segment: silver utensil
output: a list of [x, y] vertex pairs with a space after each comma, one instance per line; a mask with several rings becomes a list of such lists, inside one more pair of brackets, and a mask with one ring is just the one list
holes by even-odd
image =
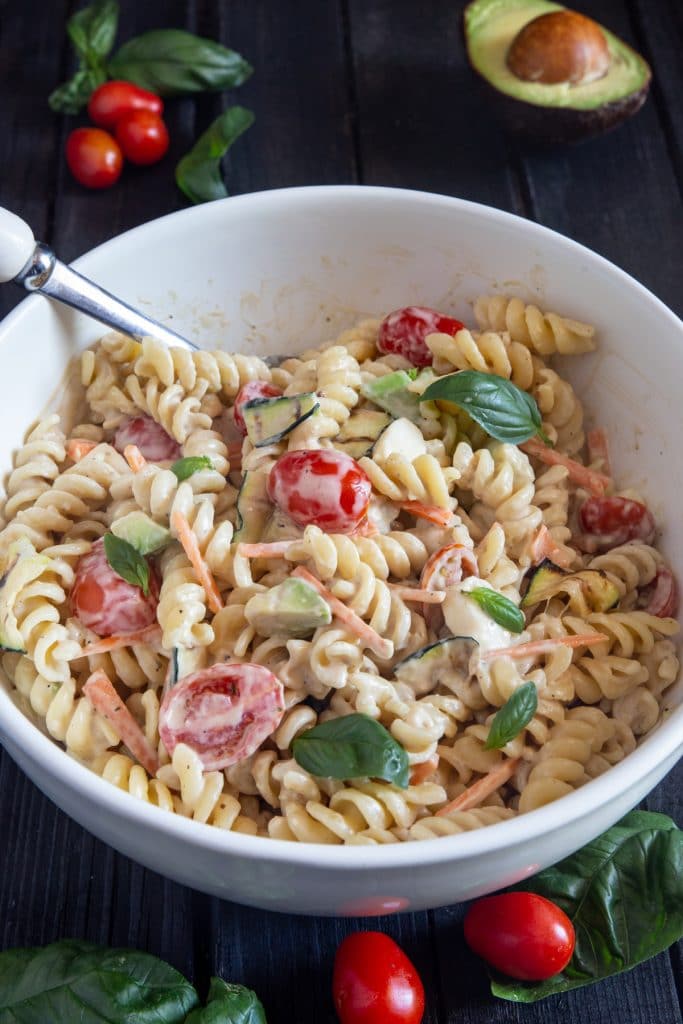
[[137, 340], [145, 336], [151, 336], [167, 345], [195, 350], [198, 346], [113, 295], [59, 260], [49, 246], [36, 240], [29, 226], [18, 216], [0, 206], [0, 282], [11, 281], [26, 288], [30, 292], [37, 292], [70, 306]]

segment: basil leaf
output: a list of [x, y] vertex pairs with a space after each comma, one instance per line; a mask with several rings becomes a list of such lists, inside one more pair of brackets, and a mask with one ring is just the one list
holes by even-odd
[[81, 1024], [112, 1024], [134, 1021], [138, 1024], [182, 1024], [188, 1012], [199, 1003], [193, 987], [172, 967], [152, 956], [135, 950], [102, 948], [80, 940], [66, 940], [40, 948], [15, 949], [0, 953], [0, 1024], [43, 1024], [47, 1021], [77, 1021]]
[[118, 25], [119, 5], [115, 0], [98, 0], [74, 14], [67, 23], [67, 32], [80, 60], [89, 67], [101, 66], [103, 61], [109, 54], [114, 44]]
[[228, 193], [221, 175], [220, 160], [238, 137], [251, 126], [254, 120], [253, 112], [237, 105], [224, 111], [199, 138], [190, 152], [180, 160], [176, 167], [175, 176], [177, 185], [194, 204], [227, 197]]
[[187, 1018], [186, 1024], [267, 1024], [264, 1008], [255, 993], [244, 986], [225, 982], [220, 978], [212, 977], [206, 1007], [194, 1010]]
[[106, 80], [106, 73], [103, 69], [93, 68], [81, 68], [70, 80], [64, 83], [52, 92], [48, 99], [48, 104], [54, 112], [66, 114], [77, 114], [87, 103], [93, 91]]
[[294, 740], [292, 748], [294, 757], [298, 764], [314, 775], [345, 780], [361, 777], [379, 778], [403, 788], [408, 787], [409, 773], [408, 756], [405, 750], [380, 723], [364, 714], [356, 713], [325, 722], [306, 731]]
[[519, 444], [538, 434], [548, 444], [548, 439], [543, 432], [540, 413], [534, 398], [508, 380], [497, 375], [471, 370], [465, 370], [439, 378], [427, 387], [421, 397], [420, 401], [437, 400], [446, 400], [464, 409], [474, 421], [496, 440], [513, 444]]
[[513, 1001], [529, 1003], [554, 994], [583, 986], [630, 969], [667, 948], [683, 936], [683, 834], [667, 816], [644, 811], [634, 811], [581, 850], [514, 888], [539, 894], [558, 904], [572, 920], [576, 934], [576, 947], [569, 965], [558, 975], [538, 983], [523, 982], [496, 975], [491, 984], [493, 995]]
[[182, 458], [173, 463], [170, 468], [177, 478], [179, 482], [186, 480], [195, 473], [203, 469], [213, 469], [213, 464], [211, 460], [208, 456], [192, 456]]
[[240, 86], [251, 74], [254, 69], [240, 54], [212, 40], [196, 36], [186, 31], [177, 29], [160, 29], [147, 32], [124, 43], [109, 62], [108, 70], [112, 77], [126, 79], [161, 96], [168, 96], [209, 91], [222, 91]]
[[502, 748], [519, 734], [532, 719], [536, 713], [538, 702], [538, 694], [536, 685], [531, 681], [518, 687], [507, 701], [494, 716], [484, 746], [486, 750]]
[[144, 557], [130, 543], [108, 532], [104, 537], [104, 548], [107, 560], [112, 569], [127, 582], [141, 588], [146, 597], [149, 593], [149, 565]]
[[521, 633], [525, 627], [525, 618], [523, 612], [509, 599], [497, 591], [484, 587], [479, 587], [463, 593], [475, 600], [480, 607], [497, 623], [509, 631], [515, 633]]

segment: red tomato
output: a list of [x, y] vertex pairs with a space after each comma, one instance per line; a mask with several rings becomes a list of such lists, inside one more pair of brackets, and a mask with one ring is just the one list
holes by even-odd
[[173, 438], [154, 420], [145, 414], [123, 421], [116, 430], [113, 440], [113, 444], [117, 451], [122, 453], [127, 445], [136, 445], [144, 457], [151, 462], [174, 461], [181, 457], [181, 448]]
[[657, 571], [655, 578], [645, 592], [647, 599], [644, 610], [649, 613], [661, 617], [671, 617], [677, 614], [679, 599], [677, 582], [671, 570], [662, 565]]
[[436, 332], [454, 335], [465, 326], [459, 321], [427, 307], [411, 306], [390, 312], [382, 322], [379, 329], [378, 348], [382, 353], [393, 353], [401, 355], [414, 365], [421, 367], [431, 365], [433, 356], [424, 340], [427, 335]]
[[114, 127], [126, 115], [136, 110], [146, 110], [160, 116], [163, 111], [163, 102], [160, 97], [130, 82], [119, 80], [112, 80], [101, 85], [92, 93], [88, 105], [88, 115], [94, 124], [107, 128]]
[[341, 1024], [420, 1024], [423, 1018], [425, 1002], [423, 985], [415, 967], [397, 944], [386, 934], [378, 932], [357, 932], [348, 936], [338, 948], [335, 959], [333, 978], [333, 995], [335, 1007]]
[[275, 462], [268, 479], [268, 493], [270, 500], [276, 504], [300, 527], [313, 524], [333, 533], [348, 533], [355, 529], [366, 514], [371, 496], [371, 483], [365, 472], [352, 457], [338, 451], [326, 449], [322, 450], [297, 450], [285, 453]]
[[160, 116], [147, 109], [139, 109], [126, 114], [116, 125], [116, 138], [126, 158], [136, 165], [148, 165], [158, 162], [167, 152], [169, 145], [169, 136], [165, 123]]
[[574, 951], [575, 937], [573, 925], [565, 913], [555, 904], [541, 896], [526, 892], [511, 892], [484, 898], [474, 903], [467, 913], [464, 923], [465, 938], [472, 950], [493, 966], [508, 976], [523, 980], [536, 981], [548, 978], [562, 971], [569, 962]]
[[646, 506], [639, 502], [621, 497], [591, 497], [584, 502], [579, 511], [579, 519], [582, 530], [588, 535], [588, 545], [597, 549], [606, 550], [633, 540], [638, 540], [649, 544], [654, 539], [655, 529], [654, 518]]
[[236, 664], [219, 663], [208, 668], [186, 676], [166, 693], [161, 705], [159, 716], [159, 733], [168, 752], [172, 754], [177, 744], [184, 743], [196, 751], [206, 770], [222, 769], [250, 756], [278, 727], [284, 711], [284, 690], [279, 680], [264, 666], [250, 663]]
[[159, 580], [154, 570], [150, 568], [149, 592], [146, 597], [141, 588], [127, 582], [112, 569], [106, 558], [103, 539], [99, 539], [92, 546], [91, 550], [80, 558], [76, 568], [75, 581], [70, 594], [70, 603], [74, 614], [84, 626], [94, 631], [100, 636], [109, 636], [134, 632], [149, 626], [155, 621], [159, 592]]
[[439, 549], [432, 554], [424, 565], [420, 579], [420, 586], [424, 589], [438, 591], [444, 590], [461, 582], [463, 575], [469, 576], [478, 574], [478, 566], [476, 557], [472, 551], [460, 544], [454, 543]]
[[107, 188], [114, 184], [120, 176], [123, 165], [123, 157], [119, 143], [108, 133], [100, 128], [77, 128], [69, 134], [66, 145], [66, 160], [72, 174], [79, 183], [89, 188], [96, 189]]
[[242, 436], [246, 436], [247, 432], [245, 423], [242, 412], [244, 405], [254, 399], [278, 397], [282, 395], [282, 391], [278, 388], [265, 381], [255, 380], [247, 383], [241, 388], [236, 397], [233, 409], [233, 416], [235, 424]]

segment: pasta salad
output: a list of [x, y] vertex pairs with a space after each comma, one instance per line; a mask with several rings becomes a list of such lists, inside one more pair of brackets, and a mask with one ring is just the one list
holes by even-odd
[[656, 524], [642, 496], [620, 489], [612, 478], [606, 432], [599, 427], [585, 433], [581, 400], [552, 366], [553, 355], [580, 355], [595, 348], [592, 326], [497, 295], [474, 302], [475, 329], [433, 309], [411, 306], [359, 324], [320, 348], [277, 360], [207, 351], [189, 352], [110, 333], [82, 355], [79, 423], [63, 428], [57, 415], [48, 415], [29, 431], [8, 477], [0, 544], [0, 642], [3, 666], [17, 700], [70, 755], [139, 800], [223, 829], [293, 841], [368, 844], [435, 838], [501, 822], [565, 796], [628, 755], [666, 713], [667, 695], [677, 676], [677, 583], [655, 543]]

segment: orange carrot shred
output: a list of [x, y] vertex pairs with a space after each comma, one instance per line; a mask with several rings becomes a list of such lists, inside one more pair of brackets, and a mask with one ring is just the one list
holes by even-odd
[[419, 785], [432, 775], [437, 769], [439, 761], [439, 757], [435, 754], [425, 761], [413, 766], [410, 774], [409, 781], [409, 785]]
[[546, 525], [542, 524], [533, 538], [530, 545], [530, 555], [532, 562], [537, 563], [541, 562], [545, 558], [549, 558], [557, 565], [564, 568], [568, 568], [571, 564], [571, 560], [565, 550], [555, 542]]
[[520, 758], [511, 758], [501, 763], [467, 789], [457, 797], [436, 812], [436, 816], [445, 816], [454, 811], [466, 811], [478, 806], [489, 796], [512, 777], [518, 766]]
[[155, 623], [140, 630], [125, 634], [118, 634], [103, 638], [92, 643], [83, 645], [77, 658], [107, 653], [111, 651], [144, 643], [149, 644], [160, 643], [162, 635], [161, 628]]
[[238, 543], [236, 553], [241, 556], [248, 558], [259, 558], [284, 557], [292, 546], [296, 541], [289, 540], [266, 543]]
[[529, 455], [537, 458], [542, 462], [548, 465], [559, 465], [564, 467], [568, 470], [569, 478], [574, 482], [586, 488], [593, 494], [599, 497], [603, 496], [612, 482], [609, 476], [587, 468], [571, 458], [556, 451], [536, 439], [532, 439], [519, 446], [524, 451]]
[[446, 591], [436, 591], [404, 586], [400, 584], [388, 583], [389, 588], [399, 596], [402, 600], [410, 602], [421, 602], [425, 604], [442, 604], [446, 597]]
[[368, 537], [372, 537], [377, 535], [379, 531], [370, 521], [366, 515], [360, 522], [349, 534], [349, 536]]
[[101, 669], [92, 674], [84, 685], [83, 692], [98, 713], [108, 720], [114, 727], [124, 744], [150, 775], [154, 775], [159, 768], [157, 754], [126, 706], [123, 700], [116, 691], [108, 677]]
[[452, 512], [439, 506], [424, 504], [418, 501], [412, 500], [400, 502], [401, 508], [417, 517], [443, 527], [447, 527], [451, 523], [453, 516]]
[[126, 446], [125, 446], [123, 454], [129, 466], [134, 473], [138, 473], [147, 466], [147, 461], [144, 457], [139, 449], [136, 445], [131, 444]]
[[559, 646], [566, 646], [572, 648], [583, 646], [591, 646], [609, 640], [608, 636], [599, 632], [550, 638], [520, 644], [512, 647], [490, 650], [481, 655], [481, 660], [487, 661], [500, 657], [509, 657], [515, 659], [545, 653], [554, 649]]
[[97, 447], [97, 443], [90, 440], [78, 438], [73, 438], [68, 441], [66, 447], [66, 452], [68, 456], [72, 461], [77, 462], [90, 452]]
[[586, 441], [589, 461], [592, 463], [599, 462], [601, 471], [611, 477], [612, 475], [608, 437], [604, 428], [595, 428], [587, 432]]
[[192, 565], [199, 581], [205, 591], [208, 605], [215, 614], [224, 607], [220, 592], [212, 573], [202, 555], [196, 538], [184, 514], [177, 510], [172, 513], [171, 520], [171, 525], [188, 558]]
[[383, 638], [354, 612], [348, 608], [337, 598], [312, 574], [302, 566], [298, 566], [291, 575], [300, 578], [311, 585], [329, 605], [331, 610], [336, 617], [363, 641], [364, 645], [382, 658], [390, 658], [394, 652], [393, 642]]

